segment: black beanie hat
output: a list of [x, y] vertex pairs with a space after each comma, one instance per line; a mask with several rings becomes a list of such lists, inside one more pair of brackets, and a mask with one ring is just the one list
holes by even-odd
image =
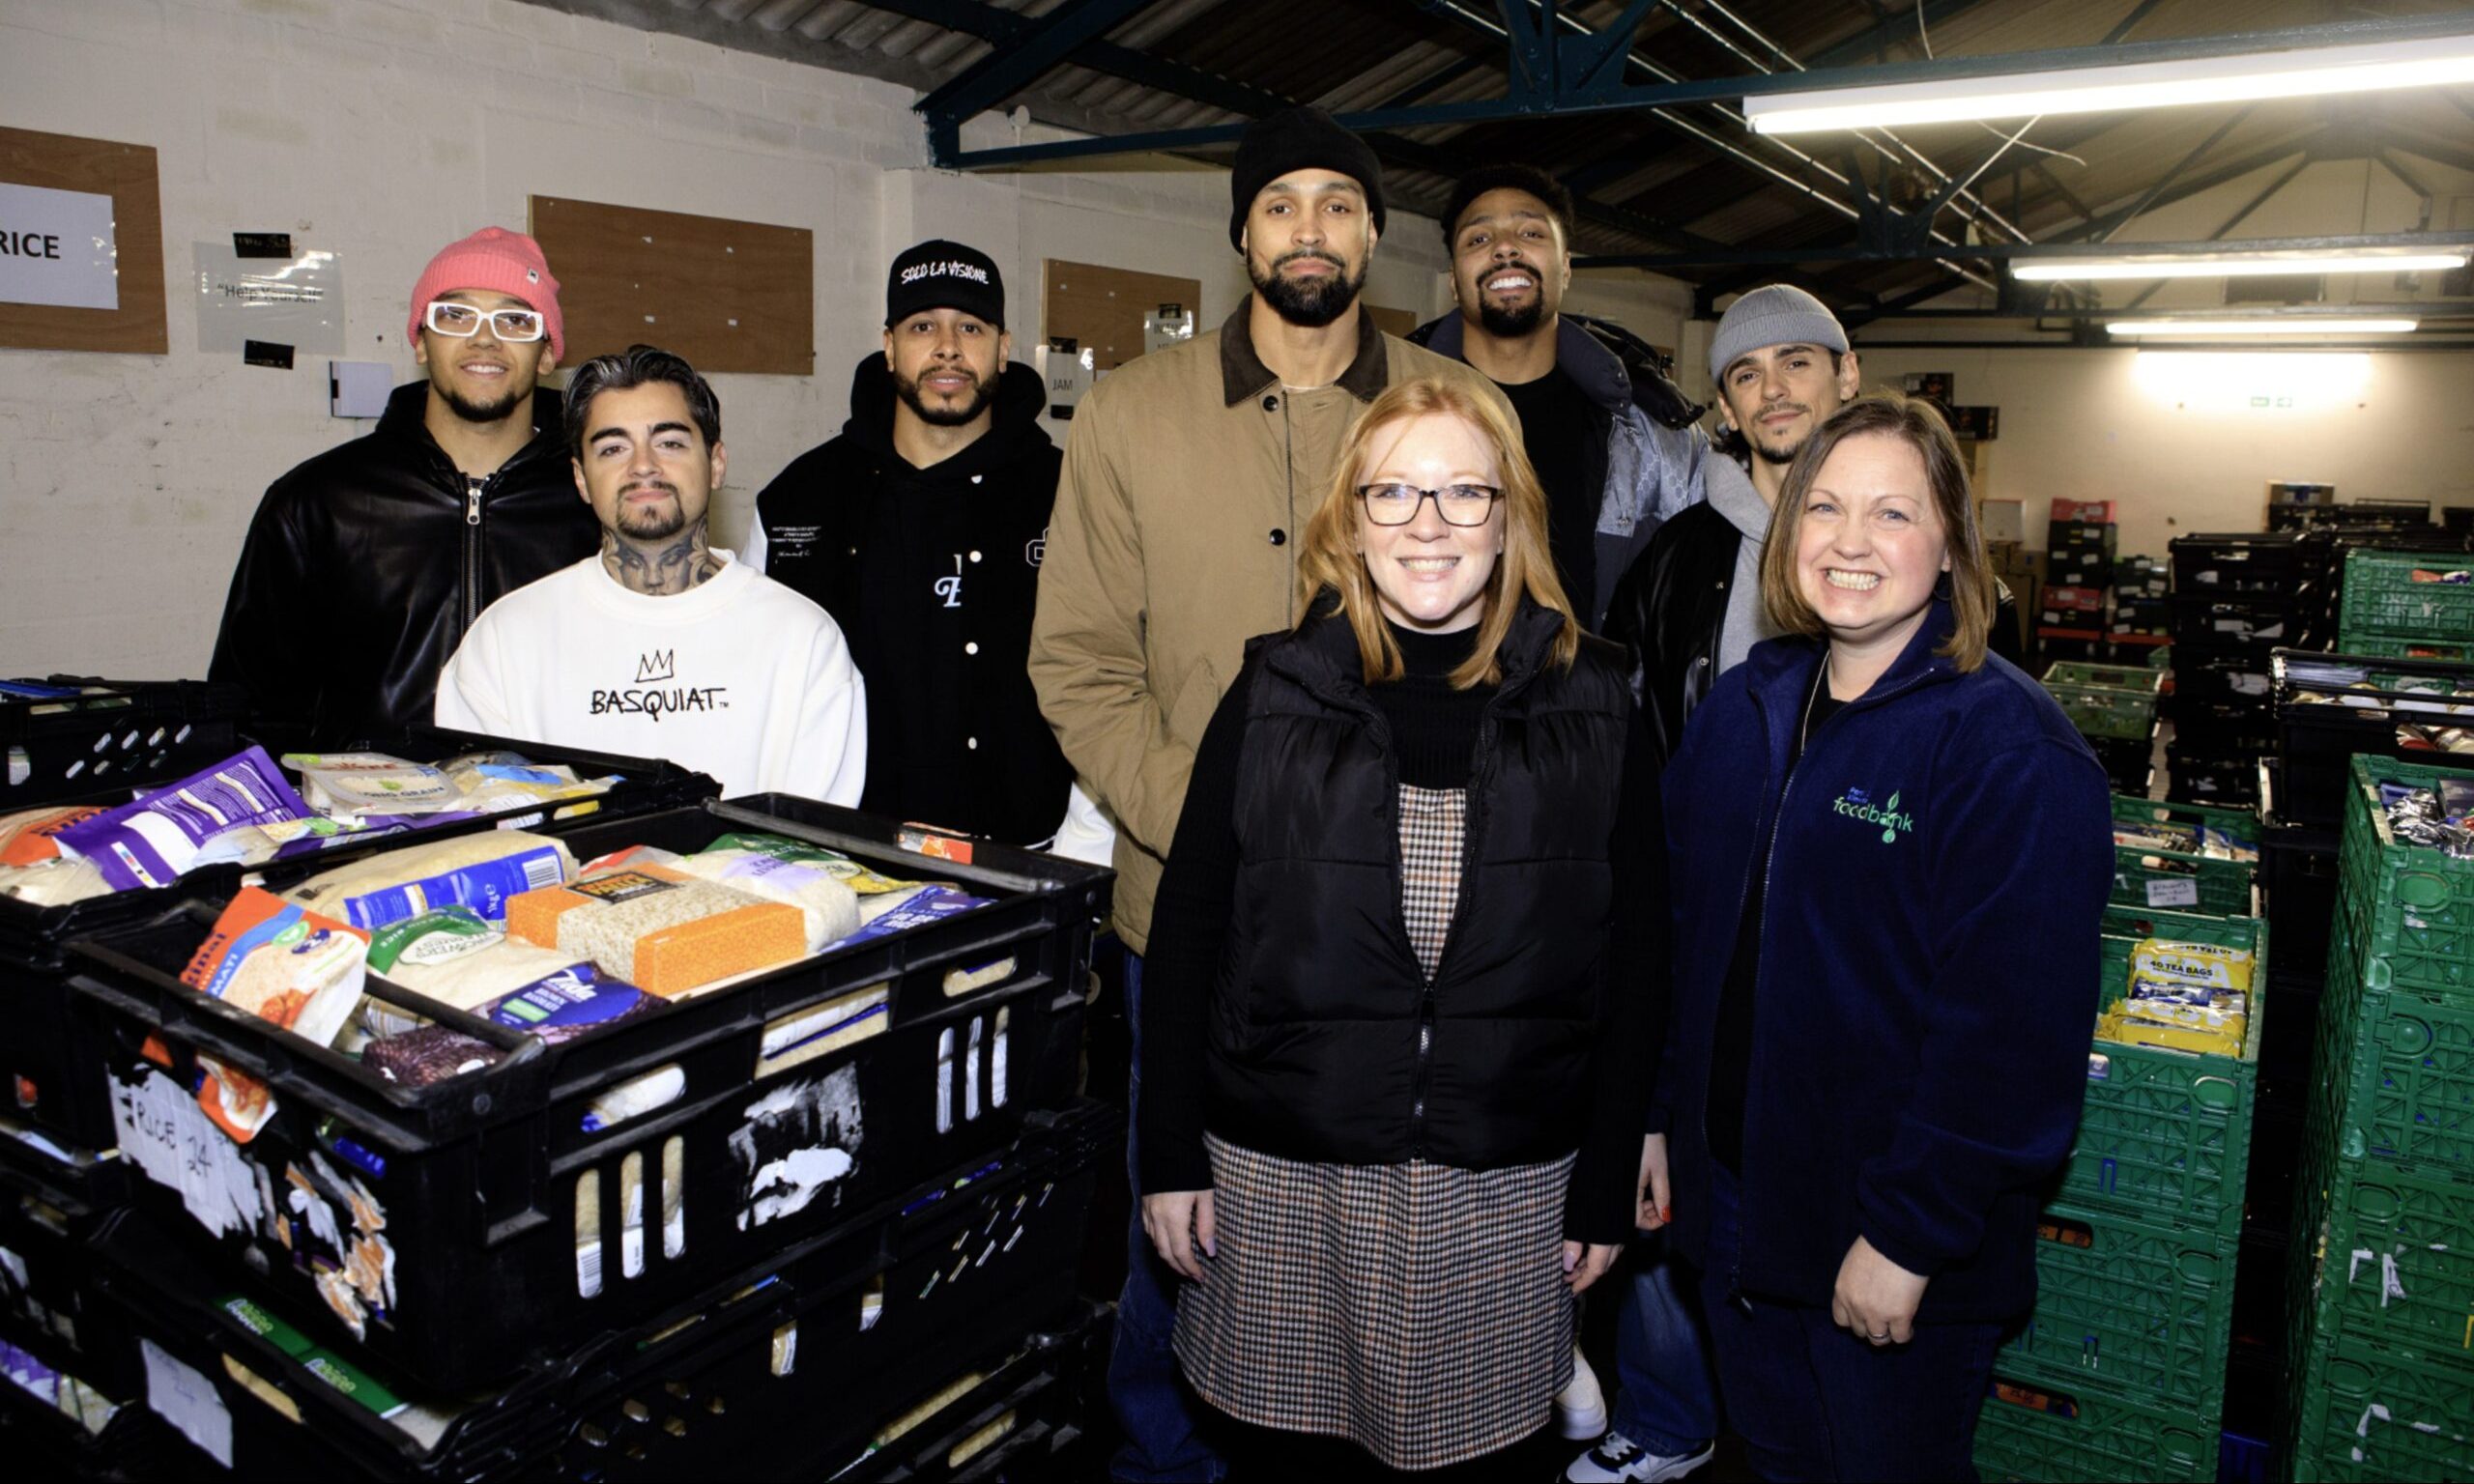
[[1370, 147], [1319, 107], [1299, 106], [1257, 120], [1248, 128], [1240, 142], [1231, 175], [1232, 208], [1228, 233], [1232, 246], [1242, 250], [1242, 238], [1252, 201], [1263, 188], [1281, 176], [1302, 169], [1326, 169], [1353, 178], [1363, 189], [1375, 230], [1379, 234], [1387, 223], [1381, 165]]

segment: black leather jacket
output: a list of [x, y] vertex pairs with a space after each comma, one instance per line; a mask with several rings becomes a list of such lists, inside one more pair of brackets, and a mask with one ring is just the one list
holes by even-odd
[[[1664, 758], [1673, 756], [1691, 710], [1706, 699], [1719, 675], [1718, 647], [1742, 534], [1714, 504], [1697, 503], [1665, 523], [1618, 584], [1610, 601], [1602, 636], [1627, 649], [1632, 661], [1633, 688]], [[1991, 652], [2023, 665], [2015, 603], [2009, 589], [1996, 578], [1997, 614], [1990, 643]]]
[[271, 485], [254, 517], [232, 580], [209, 676], [248, 688], [259, 736], [276, 746], [330, 748], [429, 724], [438, 673], [478, 614], [498, 598], [594, 553], [599, 541], [598, 525], [577, 492], [561, 426], [561, 395], [544, 386], [532, 394], [534, 438], [492, 475], [473, 488], [423, 426], [427, 382], [397, 387], [374, 432], [305, 461]]

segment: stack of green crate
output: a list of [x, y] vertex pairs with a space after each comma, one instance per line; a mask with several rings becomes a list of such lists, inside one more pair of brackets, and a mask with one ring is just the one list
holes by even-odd
[[2236, 1261], [2262, 1029], [2267, 951], [2264, 924], [2249, 916], [2212, 916], [2114, 904], [2104, 912], [2100, 1010], [2126, 996], [2133, 948], [2144, 938], [2249, 949], [2254, 955], [2253, 989], [2242, 1055], [2228, 1057], [2093, 1041], [2082, 1125], [2056, 1198], [2046, 1208], [2039, 1234], [2037, 1304], [2028, 1324], [1997, 1356], [1994, 1389], [1980, 1415], [1974, 1462], [1987, 1480], [2040, 1480], [2097, 1478], [2207, 1482], [2216, 1478]]
[[2380, 785], [2426, 785], [2466, 774], [2366, 756], [2355, 757], [2341, 843], [2340, 887], [2318, 1038], [2318, 1066], [2301, 1170], [2290, 1295], [2290, 1461], [2296, 1481], [2474, 1479], [2474, 863], [2398, 840], [2381, 807]]
[[2474, 568], [2474, 556], [2463, 552], [2418, 553], [2358, 548], [2346, 553], [2339, 606], [2337, 653], [2392, 658], [2422, 658], [2455, 662], [2474, 662], [2474, 582], [2444, 580]]
[[[2048, 669], [2042, 683], [2088, 744], [2119, 792], [2144, 794], [2151, 776], [2154, 740], [2158, 729], [2158, 696], [2163, 676], [2143, 667], [2114, 667], [2057, 662]], [[2118, 680], [2120, 684], [2090, 683], [2078, 677], [2097, 673]]]
[[[2163, 908], [2219, 916], [2258, 916], [2256, 882], [2260, 826], [2254, 810], [2162, 802], [2117, 795], [2112, 801], [2116, 833], [2114, 884], [2111, 899], [2115, 905]], [[2196, 845], [2201, 832], [2212, 832], [2250, 856], [2246, 859], [2212, 855], [2199, 848], [2177, 848], [2123, 842], [2126, 830], [2193, 835]]]

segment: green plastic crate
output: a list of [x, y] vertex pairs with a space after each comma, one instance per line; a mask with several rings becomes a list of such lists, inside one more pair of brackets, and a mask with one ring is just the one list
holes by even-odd
[[2474, 1477], [2474, 1367], [2401, 1348], [2381, 1346], [2354, 1335], [2319, 1335], [2290, 1356], [2294, 1383], [2288, 1410], [2294, 1428], [2288, 1450], [2295, 1484], [2373, 1484], [2376, 1481], [2460, 1481]]
[[2131, 951], [2145, 937], [2251, 949], [2256, 960], [2243, 1056], [2235, 1058], [2092, 1041], [2081, 1126], [2056, 1199], [2073, 1207], [2120, 1213], [2143, 1220], [2222, 1235], [2238, 1232], [2242, 1213], [2260, 1037], [2267, 1010], [2268, 954], [2266, 927], [2260, 921], [2108, 906], [2102, 923], [2101, 1010], [2127, 995]]
[[2172, 649], [2170, 645], [2159, 645], [2152, 649], [2147, 657], [2146, 664], [2148, 668], [2161, 671], [2170, 671], [2172, 667]]
[[2114, 740], [2138, 740], [2149, 737], [2156, 728], [2156, 697], [2146, 692], [2048, 682], [2046, 688], [2083, 736]]
[[2401, 639], [2340, 629], [2336, 652], [2363, 657], [2431, 660], [2452, 663], [2474, 663], [2474, 642], [2431, 639]]
[[2164, 675], [2151, 668], [2100, 665], [2086, 662], [2056, 661], [2045, 671], [2042, 681], [2049, 686], [2057, 684], [2145, 692], [2152, 696], [2161, 690]]
[[2313, 1307], [2315, 1335], [2343, 1330], [2378, 1343], [2398, 1345], [2474, 1366], [2474, 1184], [2443, 1171], [2375, 1161], [2350, 1164], [2323, 1146], [2306, 1144], [2299, 1179], [2306, 1188], [2297, 1213], [2298, 1262], [2307, 1265], [2290, 1297]]
[[[2258, 862], [2219, 859], [2185, 851], [2117, 844], [2115, 851], [2116, 868], [2111, 900], [2117, 905], [2165, 908], [2221, 916], [2256, 916], [2258, 911], [2254, 889]], [[2157, 801], [2115, 794], [2111, 804], [2115, 824], [2162, 824], [2205, 827], [2223, 831], [2258, 850], [2261, 834], [2256, 811]]]
[[2332, 926], [2331, 971], [2323, 993], [2311, 1103], [2312, 1129], [2342, 1161], [2373, 1160], [2417, 1164], [2458, 1178], [2474, 1178], [2474, 999], [2429, 996], [2366, 983], [2377, 963], [2357, 955], [2352, 925], [2341, 914]]
[[1980, 1410], [1972, 1458], [1987, 1481], [2147, 1480], [2180, 1484], [2212, 1484], [2218, 1473], [2219, 1430], [2170, 1408], [2141, 1404], [2037, 1376], [2020, 1368], [1997, 1368], [1990, 1395]]
[[2413, 571], [2458, 572], [2474, 568], [2474, 555], [2463, 552], [2421, 553], [2357, 548], [2346, 554], [2339, 610], [2340, 635], [2474, 642], [2474, 583], [2418, 583], [2411, 580]]
[[2373, 989], [2404, 989], [2427, 995], [2474, 1002], [2474, 860], [2461, 860], [2396, 840], [2377, 799], [2381, 783], [2429, 785], [2443, 780], [2462, 782], [2469, 776], [2462, 770], [2435, 768], [2376, 756], [2356, 756], [2351, 763], [2352, 781], [2341, 841], [2339, 917], [2347, 923], [2364, 966], [2363, 984]]
[[2022, 1368], [2157, 1403], [2212, 1422], [2221, 1419], [2238, 1236], [2137, 1221], [2125, 1215], [2055, 1204], [2044, 1210], [2039, 1227], [2036, 1304], [2028, 1324], [2002, 1347], [1995, 1368]]

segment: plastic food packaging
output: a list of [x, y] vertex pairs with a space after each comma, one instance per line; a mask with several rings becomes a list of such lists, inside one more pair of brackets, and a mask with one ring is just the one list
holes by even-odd
[[705, 880], [732, 886], [762, 899], [797, 907], [803, 912], [810, 954], [857, 930], [860, 925], [860, 901], [854, 890], [838, 876], [815, 865], [797, 863], [767, 852], [728, 848], [710, 850], [678, 858], [676, 869]]
[[[508, 939], [502, 926], [484, 919], [470, 906], [451, 905], [388, 925], [373, 933], [369, 956], [370, 971], [394, 984], [459, 1010], [475, 1011], [576, 965], [575, 956]], [[360, 1020], [371, 1036], [386, 1037], [407, 1032], [421, 1022], [412, 1013], [374, 998], [364, 997]]]
[[114, 890], [95, 862], [66, 857], [32, 867], [0, 867], [0, 896], [41, 906], [58, 906], [107, 895]]
[[[256, 888], [245, 887], [235, 896], [181, 974], [183, 983], [323, 1046], [332, 1042], [345, 1025], [364, 982], [368, 935]], [[274, 1112], [273, 1097], [263, 1084], [202, 1055], [198, 1099], [209, 1117], [240, 1142], [248, 1142]]]
[[2099, 1021], [2096, 1038], [2100, 1041], [2221, 1056], [2238, 1059], [2242, 1051], [2242, 1037], [2239, 1031], [2210, 1030], [2165, 1025], [2130, 1017], [2127, 1003], [2114, 1007]]
[[252, 747], [220, 764], [67, 827], [56, 838], [62, 850], [95, 862], [115, 891], [169, 886], [197, 866], [241, 858], [245, 841], [237, 834], [251, 826], [301, 819], [312, 813], [262, 748]]
[[669, 866], [648, 865], [607, 872], [516, 897], [506, 904], [507, 928], [513, 936], [590, 959], [600, 969], [651, 993], [669, 997], [739, 974], [796, 960], [806, 955], [806, 928], [801, 910], [699, 878]]
[[101, 808], [87, 807], [63, 808], [47, 807], [0, 815], [0, 867], [31, 867], [44, 865], [61, 858], [56, 837], [63, 829], [103, 812]]
[[339, 820], [355, 820], [368, 813], [414, 815], [465, 808], [462, 795], [443, 770], [379, 753], [346, 753], [338, 754], [286, 754], [280, 761], [302, 775], [303, 795], [319, 813]]
[[373, 856], [312, 877], [285, 893], [289, 899], [333, 913], [363, 928], [382, 927], [447, 905], [466, 905], [485, 919], [502, 919], [511, 898], [567, 880], [575, 873], [572, 857], [563, 842], [517, 831], [504, 830], [466, 836]]
[[487, 813], [507, 812], [600, 794], [623, 780], [616, 776], [581, 781], [569, 766], [534, 764], [516, 753], [500, 751], [468, 755], [443, 761], [438, 767], [462, 800], [456, 807]]
[[2252, 987], [2254, 956], [2247, 950], [2147, 938], [2135, 945], [2132, 957], [2133, 974], [2154, 980], [2172, 980], [2224, 989], [2248, 990]]

